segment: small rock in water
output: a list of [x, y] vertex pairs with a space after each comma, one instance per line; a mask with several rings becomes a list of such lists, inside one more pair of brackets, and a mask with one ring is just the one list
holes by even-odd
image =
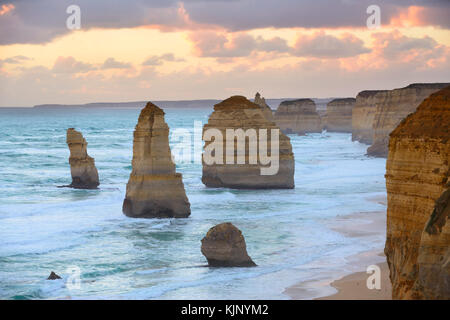
[[245, 240], [240, 230], [231, 223], [222, 223], [211, 228], [206, 235], [201, 241], [202, 242], [201, 251], [208, 261], [209, 266], [214, 267], [251, 267], [256, 265], [252, 260], [247, 253]]
[[61, 277], [52, 271], [47, 279], [48, 280], [52, 280], [61, 279]]

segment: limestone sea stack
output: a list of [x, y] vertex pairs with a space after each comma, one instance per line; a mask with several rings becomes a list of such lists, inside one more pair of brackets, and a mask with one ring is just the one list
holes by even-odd
[[387, 217], [387, 236], [385, 250], [390, 271], [394, 299], [421, 299], [433, 296], [443, 297], [442, 288], [436, 281], [441, 281], [445, 278], [447, 288], [446, 297], [450, 298], [448, 288], [449, 280], [449, 261], [448, 249], [450, 245], [446, 214], [436, 208], [436, 201], [448, 187], [450, 168], [450, 86], [433, 94], [422, 102], [415, 112], [402, 121], [390, 135], [389, 148], [386, 169], [386, 185], [388, 198]]
[[321, 119], [316, 109], [316, 105], [312, 99], [298, 99], [291, 101], [282, 101], [275, 113], [274, 118], [276, 123], [285, 134], [294, 133], [301, 134], [322, 132]]
[[371, 156], [382, 157], [387, 157], [388, 151], [389, 134], [393, 131], [403, 118], [415, 111], [419, 104], [427, 97], [431, 94], [449, 85], [450, 83], [416, 83], [403, 88], [386, 91], [377, 94], [377, 104], [373, 124], [373, 144], [367, 150], [367, 154]]
[[246, 243], [241, 231], [230, 222], [217, 225], [211, 228], [206, 235], [201, 241], [201, 251], [208, 261], [209, 266], [214, 267], [252, 267], [256, 265], [249, 256], [246, 249]]
[[267, 120], [272, 122], [274, 121], [272, 109], [268, 106], [263, 96], [262, 98], [259, 92], [257, 92], [254, 99], [254, 103], [258, 105], [259, 105], [263, 112], [263, 113]]
[[142, 218], [183, 218], [190, 216], [190, 204], [186, 195], [181, 174], [176, 173], [170, 150], [168, 137], [169, 129], [164, 119], [164, 111], [149, 101], [141, 112], [134, 133], [133, 149], [132, 170], [126, 189], [126, 195], [123, 205], [123, 213], [129, 217]]
[[337, 98], [339, 99], [334, 99], [327, 104], [326, 115], [326, 127], [327, 131], [334, 132], [352, 132], [352, 111], [355, 104], [356, 100], [355, 98]]
[[[241, 96], [233, 96], [213, 106], [214, 110], [203, 129], [204, 136], [210, 132], [220, 133], [221, 137], [215, 137], [205, 141], [203, 157], [203, 169], [202, 182], [208, 187], [225, 187], [239, 189], [287, 189], [294, 188], [294, 176], [295, 164], [290, 139], [280, 131], [274, 122], [267, 120], [260, 106]], [[239, 143], [234, 137], [230, 137], [231, 145], [231, 151], [227, 146], [228, 135], [227, 131], [233, 131], [238, 136], [239, 131], [244, 134], [254, 130], [255, 136], [255, 141], [258, 145], [257, 157], [256, 162], [251, 163], [249, 148], [251, 143], [248, 135], [242, 141], [245, 145], [244, 163], [239, 163], [237, 152]], [[261, 152], [262, 148], [260, 139], [267, 145], [264, 154], [270, 154], [271, 160], [269, 164], [261, 161]], [[213, 153], [217, 159], [213, 162], [207, 162], [207, 151], [214, 146], [218, 146]], [[280, 136], [272, 145], [272, 131], [276, 131]], [[279, 156], [275, 156], [275, 151], [278, 146]], [[227, 159], [227, 154], [231, 156], [232, 164]], [[266, 132], [266, 137], [261, 136], [261, 131]], [[276, 170], [269, 173], [264, 171]]]
[[352, 141], [358, 141], [362, 143], [368, 144], [372, 144], [373, 140], [373, 122], [375, 117], [377, 105], [377, 99], [379, 99], [379, 93], [385, 92], [387, 90], [366, 90], [359, 93], [356, 98], [355, 105], [352, 111]]
[[67, 131], [66, 141], [68, 145], [70, 152], [69, 162], [71, 170], [72, 182], [69, 187], [80, 189], [94, 189], [98, 187], [99, 183], [99, 178], [94, 159], [87, 154], [87, 143], [81, 132], [76, 131], [74, 128], [69, 128]]

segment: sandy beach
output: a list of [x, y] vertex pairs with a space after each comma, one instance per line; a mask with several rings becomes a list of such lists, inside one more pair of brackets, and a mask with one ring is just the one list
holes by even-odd
[[[315, 281], [301, 282], [286, 289], [284, 293], [295, 300], [303, 299], [307, 299], [311, 292], [319, 292], [315, 299], [322, 300], [391, 300], [391, 284], [389, 278], [389, 271], [383, 251], [383, 245], [346, 258], [346, 265], [344, 269], [337, 268], [331, 277], [322, 279]], [[342, 234], [347, 237], [354, 238], [356, 242], [360, 237], [371, 237], [379, 243], [385, 238], [386, 226], [386, 213], [382, 211], [377, 212], [357, 213], [343, 216], [337, 219], [331, 229]], [[367, 286], [367, 280], [371, 273], [367, 273], [367, 266], [375, 265], [379, 266], [381, 272], [380, 277], [381, 289], [369, 289]], [[367, 199], [385, 205], [386, 201], [385, 196]]]

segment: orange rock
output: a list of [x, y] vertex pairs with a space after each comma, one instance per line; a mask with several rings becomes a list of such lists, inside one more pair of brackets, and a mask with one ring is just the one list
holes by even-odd
[[[448, 285], [449, 278], [448, 253], [449, 242], [448, 231], [448, 222], [444, 223], [438, 234], [430, 233], [431, 227], [425, 228], [436, 205], [436, 201], [448, 186], [450, 169], [450, 86], [433, 94], [422, 102], [415, 112], [402, 121], [390, 135], [389, 150], [386, 168], [386, 185], [388, 197], [387, 220], [387, 235], [385, 251], [390, 270], [390, 277], [393, 287], [393, 299], [421, 299], [431, 297], [450, 297], [450, 292], [437, 292], [439, 285], [435, 282], [445, 276]], [[430, 272], [434, 272], [440, 276], [430, 276]], [[427, 224], [433, 226], [433, 222]]]
[[182, 180], [182, 175], [175, 172], [175, 165], [172, 160], [168, 137], [169, 129], [164, 119], [164, 111], [149, 101], [146, 106], [141, 112], [134, 132], [132, 170], [127, 186], [126, 195], [123, 204], [123, 211], [125, 215], [138, 218], [181, 218], [190, 216], [190, 204], [187, 198]]
[[385, 90], [367, 90], [361, 92], [357, 94], [355, 105], [352, 111], [352, 141], [358, 141], [367, 144], [371, 144], [373, 140], [373, 121], [375, 116], [377, 105], [378, 99], [381, 97], [377, 94], [387, 91]]
[[309, 99], [296, 99], [298, 100], [287, 101], [283, 101], [279, 106], [274, 115], [275, 121], [282, 131], [287, 134], [292, 133], [303, 134], [311, 132], [312, 133], [318, 133], [322, 132], [322, 126], [320, 117], [316, 110], [316, 106], [313, 100]]
[[68, 186], [79, 189], [94, 189], [98, 187], [99, 183], [99, 179], [98, 172], [95, 166], [95, 160], [87, 154], [87, 143], [81, 132], [76, 131], [73, 127], [67, 130], [67, 136], [66, 141], [70, 151], [69, 161], [71, 169], [72, 183]]
[[355, 98], [337, 98], [339, 99], [334, 99], [327, 104], [326, 117], [326, 126], [327, 131], [332, 132], [352, 132], [352, 111], [355, 104]]
[[373, 144], [367, 150], [367, 154], [371, 156], [382, 157], [386, 157], [388, 153], [388, 149], [389, 135], [404, 118], [409, 114], [415, 111], [422, 101], [431, 94], [449, 85], [448, 83], [416, 83], [403, 88], [386, 91], [378, 93], [376, 99], [376, 109], [373, 121]]

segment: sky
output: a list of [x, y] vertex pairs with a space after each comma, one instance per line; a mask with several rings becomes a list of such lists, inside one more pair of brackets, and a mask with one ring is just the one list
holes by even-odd
[[[141, 0], [28, 0], [6, 1], [0, 0], [0, 106], [30, 106], [49, 103], [66, 104], [154, 100], [223, 99], [233, 95], [253, 96], [257, 90], [266, 98], [339, 97], [354, 97], [360, 91], [370, 89], [393, 89], [417, 82], [450, 82], [450, 0], [441, 0], [189, 0], [182, 1], [162, 0], [147, 1]], [[67, 28], [67, 20], [73, 23], [73, 11], [67, 9], [76, 4], [80, 10], [80, 29]], [[367, 20], [373, 19], [373, 12], [367, 8], [375, 4], [380, 10], [380, 26], [368, 28]]]

